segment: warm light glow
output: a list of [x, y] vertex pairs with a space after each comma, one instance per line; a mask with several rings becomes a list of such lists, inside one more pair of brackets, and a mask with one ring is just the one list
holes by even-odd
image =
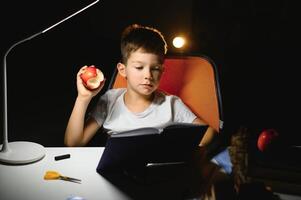
[[178, 36], [173, 39], [173, 44], [175, 48], [182, 48], [183, 47], [185, 43], [185, 39], [182, 37]]

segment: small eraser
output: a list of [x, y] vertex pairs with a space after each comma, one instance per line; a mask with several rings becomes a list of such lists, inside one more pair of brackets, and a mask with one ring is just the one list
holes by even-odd
[[70, 154], [65, 154], [63, 155], [55, 156], [55, 158], [53, 158], [57, 161], [58, 160], [66, 159], [70, 158]]

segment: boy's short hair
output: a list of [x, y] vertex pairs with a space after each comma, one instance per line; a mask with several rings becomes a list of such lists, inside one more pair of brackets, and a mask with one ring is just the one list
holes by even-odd
[[159, 56], [161, 62], [163, 63], [164, 57], [167, 52], [167, 45], [163, 35], [162, 36], [161, 32], [154, 28], [140, 25], [136, 24], [134, 24], [125, 28], [121, 36], [121, 47], [122, 61], [125, 65], [131, 53], [136, 51], [141, 48], [147, 53], [151, 53], [155, 54]]

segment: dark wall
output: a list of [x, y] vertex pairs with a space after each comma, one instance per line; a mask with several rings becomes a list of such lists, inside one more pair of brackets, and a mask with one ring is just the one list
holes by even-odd
[[[297, 121], [299, 104], [298, 91], [298, 49], [299, 35], [297, 31], [298, 12], [290, 1], [261, 1], [257, 0], [241, 1], [196, 0], [184, 1], [142, 1], [135, 0], [127, 1], [114, 1], [102, 0], [95, 6], [44, 34], [15, 48], [9, 55], [7, 59], [8, 73], [8, 101], [9, 137], [10, 141], [19, 140], [26, 140], [39, 142], [46, 146], [62, 146], [65, 128], [76, 96], [75, 75], [80, 67], [87, 64], [94, 64], [100, 67], [109, 78], [119, 58], [119, 39], [120, 33], [125, 26], [132, 23], [139, 23], [156, 27], [161, 30], [169, 44], [174, 33], [182, 33], [194, 41], [185, 50], [189, 53], [206, 54], [216, 62], [220, 72], [223, 100], [226, 122], [236, 125], [244, 125], [254, 127], [278, 127], [286, 132], [291, 138], [297, 138], [297, 133], [294, 125]], [[15, 42], [44, 29], [83, 7], [91, 2], [87, 0], [81, 1], [41, 1], [29, 0], [25, 2], [14, 3], [7, 1], [1, 1], [1, 57], [6, 49]], [[170, 53], [176, 53], [170, 45]]]
[[300, 141], [296, 127], [298, 123], [300, 110], [298, 93], [299, 89], [299, 57], [298, 52], [300, 41], [300, 31], [297, 30], [300, 16], [297, 6], [290, 1], [283, 0], [277, 1], [260, 1], [256, 0], [240, 1], [235, 0], [225, 1], [195, 1], [193, 16], [194, 14], [193, 30], [195, 41], [198, 41], [195, 50], [203, 52], [213, 58], [217, 63], [220, 69], [222, 84], [223, 101], [226, 121], [233, 124], [259, 128], [277, 128], [281, 133], [286, 135], [292, 142], [300, 144]]

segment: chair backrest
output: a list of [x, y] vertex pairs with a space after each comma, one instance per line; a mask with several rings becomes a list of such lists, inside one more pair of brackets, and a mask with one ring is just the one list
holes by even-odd
[[[164, 62], [165, 71], [162, 76], [159, 89], [171, 94], [179, 96], [182, 100], [196, 115], [207, 123], [219, 133], [223, 127], [223, 123], [222, 108], [220, 90], [218, 75], [216, 67], [212, 60], [207, 57], [201, 56], [174, 56], [172, 57], [167, 57]], [[121, 88], [126, 87], [126, 80], [118, 74], [116, 69], [109, 87], [114, 88]]]

